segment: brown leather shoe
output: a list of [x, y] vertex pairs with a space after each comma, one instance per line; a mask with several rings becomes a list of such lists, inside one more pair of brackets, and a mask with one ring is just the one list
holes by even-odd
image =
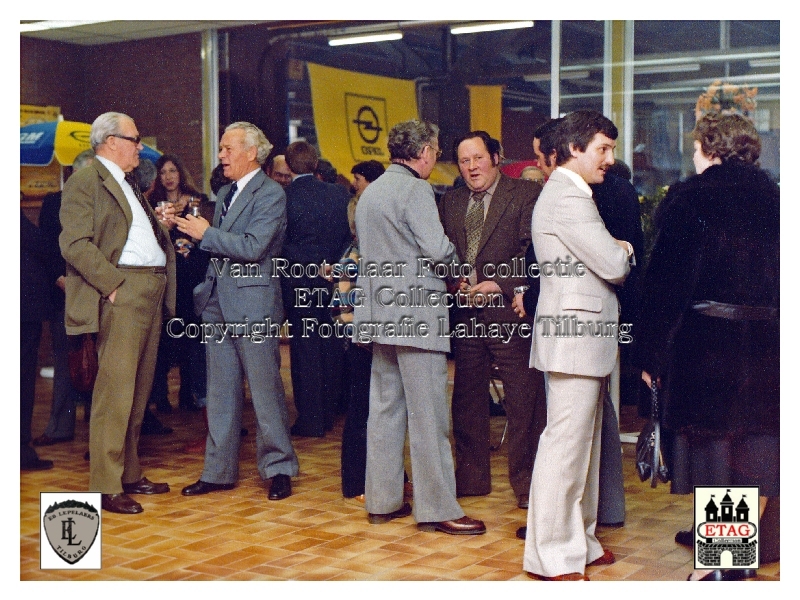
[[571, 573], [549, 577], [537, 575], [532, 573], [527, 573], [530, 578], [542, 581], [589, 581], [589, 579], [586, 575], [579, 573]]
[[522, 494], [518, 496], [518, 502], [517, 504], [518, 508], [523, 509], [528, 509], [529, 505], [529, 496], [524, 494]]
[[381, 524], [386, 523], [394, 519], [407, 517], [412, 514], [412, 509], [409, 503], [404, 503], [399, 510], [386, 514], [378, 514], [368, 513], [368, 522], [371, 524]]
[[201, 481], [203, 480], [198, 480], [197, 482], [182, 489], [182, 495], [187, 496], [202, 495], [210, 492], [232, 490], [235, 486], [235, 484], [219, 484]]
[[137, 514], [143, 512], [142, 506], [124, 493], [118, 494], [101, 494], [101, 503], [102, 509], [110, 512], [122, 514]]
[[170, 490], [168, 483], [154, 483], [144, 477], [136, 482], [127, 484], [123, 483], [122, 486], [125, 494], [159, 494], [168, 493]]
[[590, 567], [606, 565], [610, 565], [615, 563], [615, 558], [613, 554], [609, 549], [603, 548], [604, 552], [602, 556], [587, 564]]
[[477, 535], [486, 533], [485, 525], [481, 520], [472, 519], [466, 515], [456, 520], [437, 522], [419, 523], [418, 528], [423, 531], [430, 532], [440, 531], [452, 535]]

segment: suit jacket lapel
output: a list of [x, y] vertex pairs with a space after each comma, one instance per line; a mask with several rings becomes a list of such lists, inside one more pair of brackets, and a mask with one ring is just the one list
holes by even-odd
[[511, 190], [511, 183], [505, 176], [501, 175], [501, 178], [492, 197], [489, 209], [486, 216], [478, 249], [478, 255], [480, 253], [500, 221], [507, 207], [513, 198], [513, 194]]
[[[266, 175], [262, 172], [256, 174], [245, 186], [239, 193], [225, 217], [220, 229], [224, 231], [229, 231], [234, 222], [253, 198], [254, 191], [260, 187]], [[218, 214], [215, 209], [215, 219], [218, 224], [219, 221]], [[227, 188], [225, 191], [227, 195]]]
[[130, 205], [120, 185], [108, 169], [103, 165], [101, 161], [93, 161], [92, 165], [96, 168], [100, 177], [102, 178], [104, 186], [118, 204], [123, 212], [127, 221], [128, 231], [132, 224], [133, 217]]
[[470, 198], [470, 192], [468, 187], [464, 185], [455, 192], [453, 207], [453, 218], [455, 223], [459, 225], [455, 227], [453, 242], [462, 261], [466, 254], [467, 247], [465, 221], [466, 217], [466, 213]]

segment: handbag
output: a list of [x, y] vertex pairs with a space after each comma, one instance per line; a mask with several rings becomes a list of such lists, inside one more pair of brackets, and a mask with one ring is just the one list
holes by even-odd
[[97, 353], [94, 334], [88, 333], [78, 336], [70, 336], [70, 348], [68, 351], [68, 362], [71, 382], [74, 388], [80, 392], [91, 392], [93, 388], [98, 371], [98, 364]]
[[359, 290], [354, 287], [358, 267], [359, 253], [357, 245], [353, 244], [348, 248], [339, 262], [339, 275], [334, 283], [332, 296], [329, 306], [332, 319], [346, 325], [352, 323], [354, 308], [359, 298]]
[[659, 480], [663, 483], [670, 482], [671, 476], [668, 467], [664, 459], [661, 438], [660, 415], [660, 404], [658, 396], [658, 387], [654, 376], [651, 383], [651, 419], [639, 434], [636, 445], [636, 466], [639, 477], [642, 482], [650, 478], [651, 488], [656, 488]]

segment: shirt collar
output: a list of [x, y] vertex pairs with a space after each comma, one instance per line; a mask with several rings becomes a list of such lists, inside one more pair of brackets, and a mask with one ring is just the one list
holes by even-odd
[[[496, 189], [496, 188], [499, 183], [500, 179], [500, 172], [498, 172], [496, 178], [490, 187], [484, 190], [485, 194], [492, 198], [494, 194]], [[471, 197], [477, 192], [471, 192], [469, 197]]]
[[125, 174], [119, 166], [115, 163], [109, 159], [98, 155], [95, 156], [109, 171], [115, 179], [116, 181], [120, 182], [125, 180]]
[[556, 167], [556, 171], [563, 173], [571, 179], [579, 189], [586, 192], [589, 196], [593, 196], [591, 189], [584, 179], [579, 175], [573, 171], [567, 168], [560, 166]]
[[248, 173], [238, 180], [236, 181], [237, 187], [237, 191], [241, 191], [258, 172], [262, 170], [260, 168], [255, 169]]

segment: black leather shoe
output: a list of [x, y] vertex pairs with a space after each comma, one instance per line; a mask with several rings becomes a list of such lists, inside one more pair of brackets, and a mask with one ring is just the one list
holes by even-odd
[[676, 543], [685, 546], [692, 548], [694, 545], [693, 533], [692, 530], [686, 530], [677, 532], [674, 539]]
[[53, 468], [53, 461], [44, 459], [41, 459], [37, 457], [37, 458], [23, 462], [21, 462], [21, 471], [35, 471], [48, 470]]
[[101, 494], [101, 503], [102, 509], [111, 512], [122, 514], [137, 514], [143, 512], [142, 506], [137, 502], [122, 492], [121, 494]]
[[693, 572], [687, 577], [687, 581], [741, 581], [747, 579], [754, 579], [757, 575], [756, 570], [752, 569], [718, 569], [712, 571], [701, 578], [697, 580], [692, 580]]
[[489, 409], [490, 417], [502, 416], [506, 416], [506, 412], [502, 404], [494, 402], [494, 401], [490, 396], [489, 403]]
[[477, 535], [486, 533], [485, 525], [481, 520], [472, 519], [466, 515], [456, 520], [434, 522], [418, 523], [417, 527], [422, 531], [431, 532], [438, 531], [452, 535]]
[[195, 398], [191, 395], [187, 395], [179, 395], [179, 408], [186, 411], [195, 412], [202, 410], [202, 407], [197, 404]]
[[516, 531], [516, 536], [518, 539], [525, 540], [526, 538], [527, 526], [521, 526], [523, 527], [519, 527]]
[[235, 484], [221, 484], [206, 482], [199, 480], [197, 482], [184, 488], [181, 493], [185, 496], [191, 496], [207, 494], [212, 492], [232, 490], [235, 486]]
[[412, 514], [412, 509], [410, 503], [404, 502], [401, 508], [393, 512], [386, 514], [378, 514], [368, 513], [368, 522], [371, 524], [384, 524], [394, 519], [407, 517]]
[[142, 424], [141, 431], [141, 435], [165, 435], [173, 433], [173, 428], [166, 426], [158, 419], [154, 413], [153, 414], [148, 408], [145, 412]]
[[296, 422], [290, 429], [290, 433], [292, 436], [303, 437], [307, 437], [322, 438], [325, 434], [324, 430], [313, 430], [301, 424]]
[[523, 509], [528, 509], [529, 505], [529, 496], [523, 494], [518, 496], [518, 502], [517, 504], [518, 508]]
[[143, 477], [143, 478], [136, 482], [127, 484], [123, 483], [122, 486], [125, 494], [159, 494], [168, 493], [170, 490], [168, 483], [154, 483]]
[[74, 437], [52, 438], [45, 434], [44, 434], [32, 440], [31, 445], [35, 447], [49, 446], [61, 443], [73, 441]]
[[276, 474], [272, 479], [268, 496], [269, 500], [281, 500], [291, 496], [291, 478], [289, 475], [281, 474]]
[[159, 413], [164, 414], [171, 414], [173, 411], [172, 405], [166, 397], [164, 397], [159, 399], [159, 400], [155, 402], [156, 409]]

